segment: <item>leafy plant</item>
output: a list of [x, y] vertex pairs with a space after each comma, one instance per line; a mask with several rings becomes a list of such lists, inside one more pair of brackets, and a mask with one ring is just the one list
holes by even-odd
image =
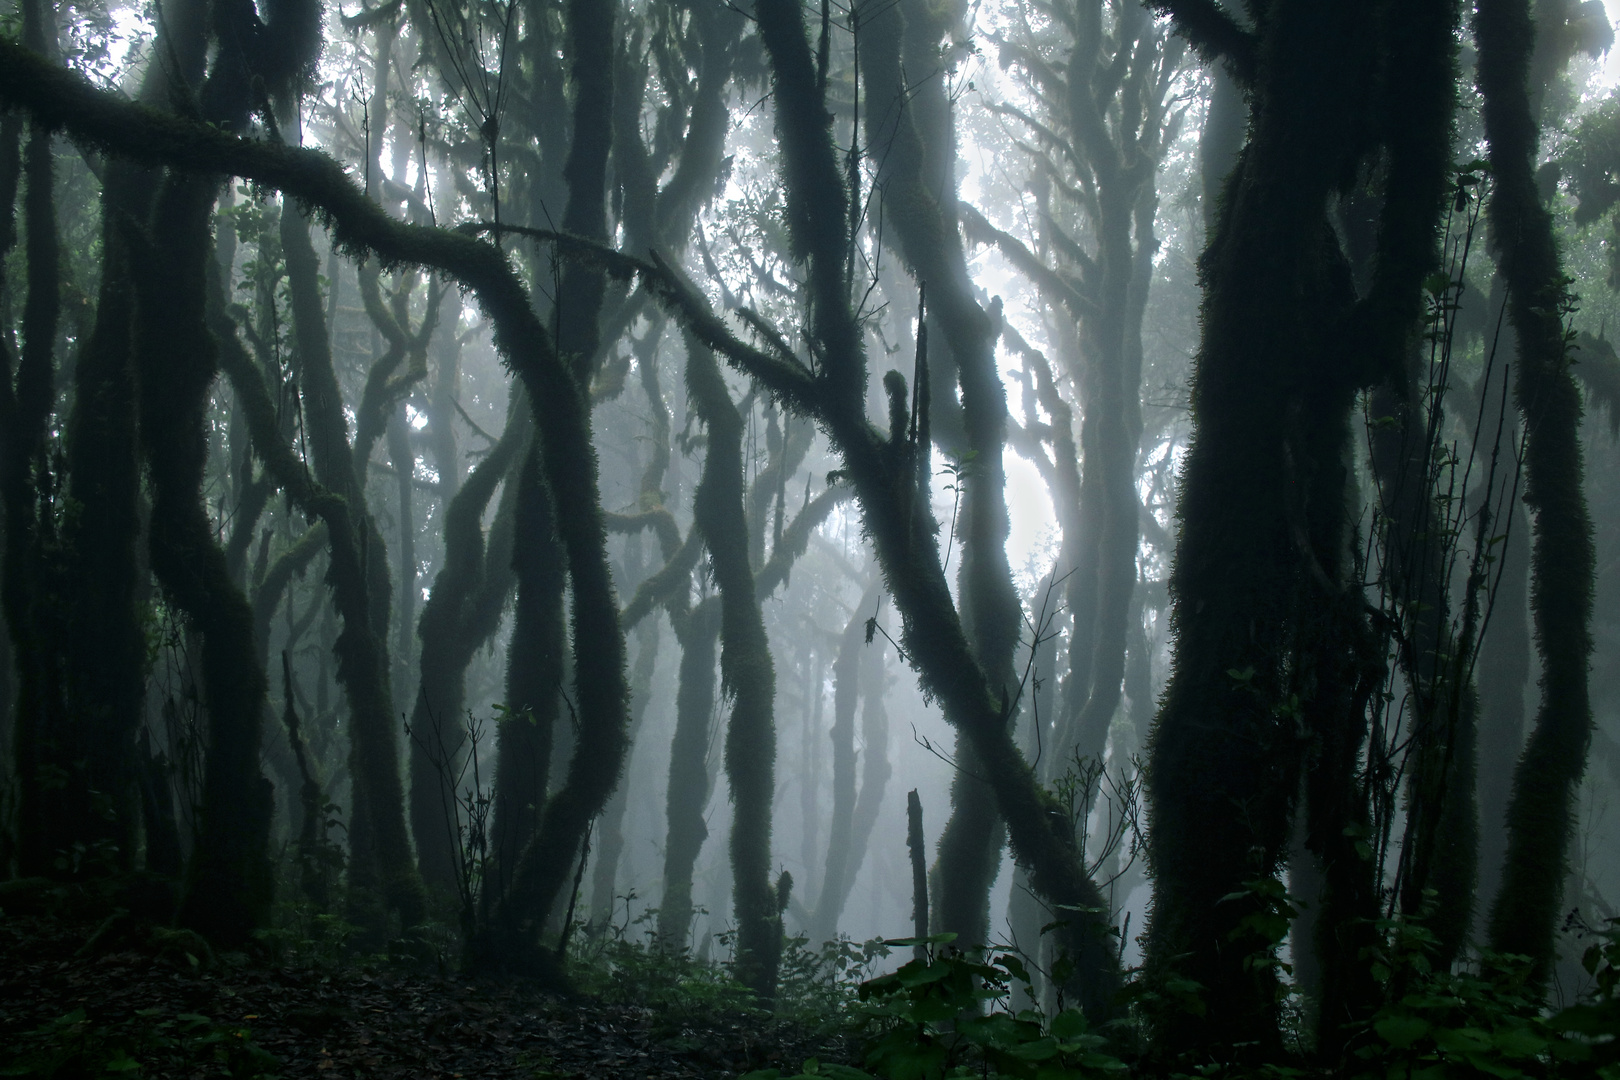
[[[658, 909], [648, 908], [632, 920], [627, 918], [625, 924], [610, 924], [602, 935], [578, 937], [570, 955], [570, 970], [580, 991], [612, 1004], [631, 1004], [651, 1009], [665, 1026], [675, 1030], [723, 1018], [767, 1016], [752, 992], [732, 977], [726, 965], [660, 949], [652, 937]], [[642, 934], [632, 937], [632, 929], [644, 929]]]
[[1588, 930], [1599, 939], [1586, 949], [1582, 958], [1582, 966], [1594, 982], [1587, 998], [1555, 1014], [1546, 1022], [1550, 1029], [1585, 1046], [1590, 1053], [1590, 1060], [1598, 1075], [1606, 1080], [1620, 1079], [1620, 918], [1610, 918], [1602, 930]]
[[[253, 1041], [250, 1030], [240, 1025], [226, 1025], [200, 1014], [184, 1013], [167, 1016], [159, 1009], [138, 1010], [128, 1019], [114, 1023], [91, 1022], [82, 1008], [54, 1019], [22, 1037], [13, 1063], [0, 1068], [0, 1077], [60, 1078], [75, 1077], [111, 1078], [167, 1075], [209, 1064], [224, 1068], [225, 1075], [242, 1080], [268, 1080], [276, 1075], [280, 1062]], [[178, 1071], [175, 1066], [182, 1063], [188, 1068]]]
[[1358, 1037], [1353, 1054], [1365, 1069], [1358, 1075], [1437, 1080], [1462, 1077], [1620, 1079], [1620, 1043], [1620, 922], [1612, 919], [1583, 957], [1583, 965], [1594, 980], [1591, 993], [1581, 1002], [1548, 1016], [1541, 1008], [1539, 998], [1527, 989], [1532, 964], [1527, 956], [1482, 955], [1475, 970], [1433, 970], [1427, 958], [1433, 939], [1423, 927], [1390, 919], [1380, 926], [1391, 948], [1372, 957], [1373, 973], [1395, 991]]
[[1029, 989], [1032, 981], [1020, 958], [1004, 951], [958, 950], [949, 947], [955, 935], [943, 934], [924, 939], [886, 942], [891, 947], [925, 946], [925, 954], [892, 973], [864, 983], [860, 989], [863, 1014], [871, 1030], [865, 1063], [889, 1080], [941, 1080], [949, 1077], [990, 1076], [1036, 1080], [1083, 1080], [1121, 1075], [1126, 1066], [1106, 1050], [1106, 1039], [1093, 1031], [1079, 1009], [1068, 1008], [1049, 1018], [1034, 1009], [1013, 1011], [1010, 992], [1017, 984]]
[[828, 1035], [847, 1023], [852, 1009], [858, 1001], [861, 985], [874, 975], [876, 964], [891, 953], [890, 943], [880, 938], [857, 942], [843, 936], [823, 943], [819, 949], [811, 947], [807, 936], [801, 933], [787, 939], [783, 947], [776, 1004], [777, 1015]]

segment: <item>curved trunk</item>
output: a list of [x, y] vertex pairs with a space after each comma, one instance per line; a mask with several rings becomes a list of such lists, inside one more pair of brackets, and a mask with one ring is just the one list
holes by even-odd
[[457, 888], [462, 874], [456, 832], [460, 827], [455, 780], [460, 774], [465, 741], [465, 680], [467, 665], [496, 628], [513, 580], [509, 550], [497, 551], [496, 535], [511, 531], [512, 499], [502, 497], [487, 548], [482, 520], [498, 486], [517, 487], [510, 479], [514, 463], [523, 460], [529, 439], [528, 405], [515, 390], [509, 400], [507, 425], [498, 442], [448, 501], [444, 517], [444, 555], [417, 628], [421, 643], [420, 680], [410, 716], [411, 824], [422, 875], [427, 886], [447, 890]]
[[506, 880], [535, 833], [547, 797], [553, 740], [564, 692], [563, 654], [567, 643], [563, 601], [566, 584], [555, 523], [556, 511], [541, 475], [538, 447], [530, 442], [528, 452], [517, 466], [512, 569], [518, 587], [506, 673], [506, 709], [497, 731], [498, 747], [492, 851], [499, 867], [498, 880]]
[[1526, 0], [1478, 0], [1474, 28], [1479, 50], [1478, 69], [1493, 185], [1487, 209], [1500, 249], [1499, 267], [1508, 285], [1508, 316], [1519, 342], [1514, 391], [1524, 423], [1525, 500], [1534, 522], [1530, 591], [1536, 643], [1542, 662], [1542, 698], [1530, 736], [1515, 770], [1507, 817], [1508, 843], [1501, 884], [1490, 917], [1490, 945], [1497, 951], [1528, 955], [1534, 962], [1532, 986], [1544, 989], [1554, 961], [1554, 940], [1578, 784], [1584, 772], [1592, 729], [1587, 675], [1594, 568], [1592, 528], [1585, 501], [1579, 429], [1582, 405], [1568, 362], [1562, 319], [1566, 295], [1552, 219], [1538, 192], [1533, 171], [1538, 137], [1527, 81], [1535, 34]]
[[158, 199], [153, 232], [159, 239], [154, 261], [137, 276], [135, 352], [142, 394], [140, 404], [141, 435], [151, 480], [151, 567], [173, 603], [188, 615], [202, 635], [201, 678], [207, 708], [209, 739], [201, 818], [181, 911], [181, 921], [218, 942], [239, 946], [267, 917], [273, 888], [267, 840], [273, 806], [272, 787], [259, 771], [261, 721], [268, 706], [266, 679], [254, 642], [250, 606], [231, 578], [201, 497], [206, 450], [203, 432], [216, 359], [206, 324], [205, 293], [210, 254], [209, 215], [218, 188], [214, 181], [187, 178], [168, 181]]
[[[658, 533], [661, 555], [667, 565], [676, 555], [681, 537], [663, 507], [665, 496], [662, 490], [671, 459], [670, 414], [662, 393], [658, 371], [658, 349], [665, 321], [658, 317], [635, 347], [634, 353], [649, 412], [651, 457], [641, 475], [639, 508], [641, 512], [669, 522], [665, 527], [653, 526]], [[611, 918], [618, 865], [623, 849], [622, 823], [631, 792], [621, 783], [603, 816], [592, 894], [592, 925], [604, 925]], [[661, 638], [660, 626], [655, 622], [637, 625], [637, 657], [631, 677], [631, 739], [633, 743], [646, 717]], [[631, 540], [638, 554], [633, 573], [638, 591], [646, 579], [639, 555], [641, 542], [639, 532]]]
[[422, 885], [409, 844], [387, 649], [391, 597], [385, 544], [366, 507], [362, 478], [356, 474], [341, 391], [334, 371], [318, 282], [319, 264], [303, 213], [287, 208], [282, 215], [280, 233], [287, 274], [306, 433], [316, 480], [345, 504], [330, 511], [347, 519], [336, 526], [328, 519], [330, 543], [354, 545], [351, 552], [333, 553], [327, 576], [344, 621], [334, 645], [339, 675], [350, 705], [350, 770], [355, 792], [350, 822], [349, 916], [372, 939], [387, 940], [386, 911], [398, 916], [406, 928], [420, 923], [426, 912]]
[[[1033, 866], [1037, 889], [1055, 902], [1095, 912], [1102, 904], [1071, 838], [1051, 828], [1053, 805], [1010, 740], [1001, 703], [962, 630], [941, 565], [926, 483], [929, 396], [926, 361], [918, 364], [918, 404], [912, 438], [883, 438], [864, 418], [866, 366], [843, 275], [848, 198], [839, 180], [825, 121], [825, 98], [818, 83], [801, 10], [783, 0], [763, 0], [755, 7], [777, 90], [777, 124], [790, 232], [807, 265], [812, 304], [809, 330], [827, 369], [813, 388], [781, 371], [762, 367], [716, 333], [734, 362], [769, 378], [789, 402], [817, 417], [844, 460], [885, 573], [887, 585], [904, 620], [902, 641], [927, 690], [936, 695], [949, 722], [972, 743], [1007, 821], [1016, 857]], [[1106, 921], [1085, 913], [1070, 922], [1065, 935], [1084, 989], [1078, 997], [1089, 1015], [1101, 1019], [1111, 1010], [1116, 957]]]
[[[858, 4], [862, 35], [861, 70], [868, 88], [866, 143], [884, 147], [878, 179], [886, 215], [898, 239], [896, 246], [914, 278], [930, 287], [929, 317], [939, 328], [948, 366], [955, 366], [961, 390], [963, 442], [957, 481], [963, 487], [961, 561], [958, 572], [962, 624], [1000, 709], [1003, 729], [1011, 722], [1017, 679], [1012, 667], [1022, 614], [1004, 549], [1009, 529], [1003, 460], [1007, 415], [1006, 396], [994, 358], [995, 326], [976, 301], [954, 224], [954, 185], [938, 186], [939, 158], [954, 160], [950, 116], [941, 75], [902, 72], [903, 39], [912, 39], [911, 52], [931, 51], [948, 27], [937, 25], [921, 4]], [[993, 791], [970, 740], [958, 746], [959, 768], [952, 786], [952, 815], [939, 841], [931, 916], [940, 930], [955, 932], [963, 945], [988, 942], [989, 890], [998, 869], [1005, 831]]]

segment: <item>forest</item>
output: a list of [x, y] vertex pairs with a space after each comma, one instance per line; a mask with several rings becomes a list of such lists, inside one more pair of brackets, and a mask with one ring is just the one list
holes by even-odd
[[1620, 1077], [1620, 359], [1605, 327], [1620, 316], [1620, 50], [1603, 0], [3, 0], [0, 37], [0, 1076], [952, 1078]]

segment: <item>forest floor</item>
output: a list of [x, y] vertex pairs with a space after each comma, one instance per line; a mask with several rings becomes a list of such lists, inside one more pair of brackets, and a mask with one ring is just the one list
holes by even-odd
[[565, 1078], [675, 1080], [727, 1078], [768, 1066], [797, 1068], [806, 1057], [838, 1058], [844, 1056], [811, 1033], [755, 1016], [713, 1016], [676, 1022], [645, 1007], [544, 993], [521, 982], [431, 976], [372, 965], [284, 965], [236, 953], [216, 961], [198, 960], [186, 933], [139, 925], [119, 926], [62, 915], [0, 915], [0, 1076], [279, 1077], [561, 1080]]

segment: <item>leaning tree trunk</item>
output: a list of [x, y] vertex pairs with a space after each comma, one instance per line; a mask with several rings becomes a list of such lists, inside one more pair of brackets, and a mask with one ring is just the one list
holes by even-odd
[[[1004, 448], [1007, 417], [1005, 392], [994, 359], [995, 325], [975, 300], [962, 248], [949, 212], [955, 189], [938, 190], [928, 183], [930, 156], [954, 158], [954, 144], [941, 74], [909, 81], [902, 68], [903, 39], [913, 39], [912, 51], [935, 47], [947, 27], [937, 24], [921, 4], [857, 4], [862, 35], [861, 72], [867, 83], [866, 135], [869, 146], [884, 147], [878, 179], [886, 217], [892, 224], [900, 253], [913, 277], [928, 287], [929, 313], [960, 381], [965, 455], [956, 481], [963, 487], [961, 561], [958, 574], [963, 624], [1001, 710], [1004, 729], [1011, 723], [1017, 679], [1012, 666], [1022, 616], [1005, 550], [1010, 523], [1005, 502]], [[962, 945], [988, 942], [989, 890], [998, 869], [1005, 832], [992, 787], [985, 781], [970, 740], [958, 748], [959, 768], [952, 785], [952, 815], [940, 837], [931, 910], [937, 929], [956, 933]]]

